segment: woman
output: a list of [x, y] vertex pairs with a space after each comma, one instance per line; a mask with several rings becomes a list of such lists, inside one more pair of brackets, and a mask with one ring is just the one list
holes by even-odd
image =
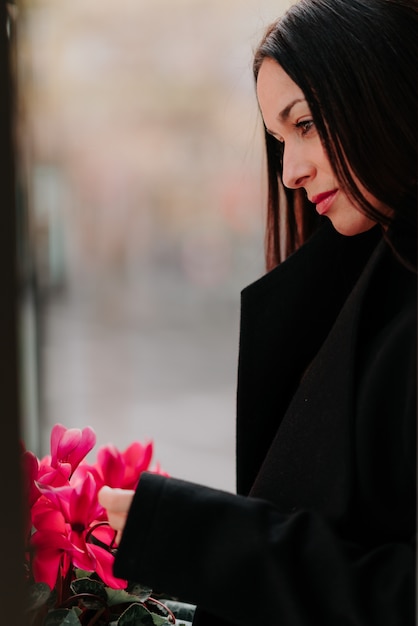
[[265, 127], [269, 188], [267, 238], [267, 266], [270, 272], [243, 291], [238, 388], [237, 441], [237, 495], [145, 473], [135, 493], [105, 488], [99, 496], [121, 538], [114, 572], [198, 605], [194, 623], [199, 626], [322, 625], [406, 626], [414, 623], [416, 446], [416, 145], [416, 56], [417, 12], [415, 0], [301, 0], [268, 30], [255, 55], [254, 67], [258, 100]]

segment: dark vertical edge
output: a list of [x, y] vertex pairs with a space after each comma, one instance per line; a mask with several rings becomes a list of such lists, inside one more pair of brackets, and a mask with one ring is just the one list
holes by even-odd
[[1, 0], [0, 9], [0, 175], [1, 179], [0, 190], [1, 197], [0, 208], [0, 373], [1, 388], [0, 457], [1, 504], [0, 509], [0, 623], [9, 626], [23, 626], [23, 555], [22, 485], [20, 467], [20, 416], [18, 347], [19, 341], [19, 313], [17, 267], [17, 218], [15, 196], [14, 94], [11, 63], [12, 55], [7, 3]]

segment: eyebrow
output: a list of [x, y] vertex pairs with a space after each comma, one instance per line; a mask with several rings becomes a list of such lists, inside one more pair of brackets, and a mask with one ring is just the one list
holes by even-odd
[[[295, 105], [301, 102], [306, 102], [306, 98], [297, 98], [292, 101], [278, 114], [277, 119], [278, 120], [282, 122], [285, 122], [288, 118], [290, 114], [291, 111]], [[275, 132], [271, 130], [266, 127], [266, 131], [271, 135], [274, 137], [278, 138], [278, 136]]]
[[282, 111], [278, 114], [277, 119], [281, 121], [286, 121], [289, 116], [292, 109], [297, 103], [304, 102], [306, 101], [305, 98], [297, 98], [289, 103]]

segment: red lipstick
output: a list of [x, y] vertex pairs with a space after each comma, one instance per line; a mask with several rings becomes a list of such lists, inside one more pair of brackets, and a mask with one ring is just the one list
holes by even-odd
[[317, 212], [321, 215], [325, 214], [329, 209], [334, 199], [338, 192], [338, 189], [333, 189], [335, 190], [325, 192], [312, 197], [311, 202], [316, 204], [316, 208]]

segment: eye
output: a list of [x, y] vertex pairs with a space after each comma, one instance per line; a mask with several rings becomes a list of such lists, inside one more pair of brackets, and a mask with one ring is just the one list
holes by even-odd
[[296, 123], [295, 126], [300, 131], [302, 135], [306, 135], [311, 130], [314, 128], [314, 123], [312, 119], [305, 119], [307, 120], [302, 120]]

